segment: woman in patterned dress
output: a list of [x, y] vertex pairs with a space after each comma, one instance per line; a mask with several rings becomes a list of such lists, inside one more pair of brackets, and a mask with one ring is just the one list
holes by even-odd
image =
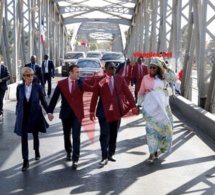
[[167, 88], [168, 83], [172, 83], [177, 80], [177, 76], [172, 70], [168, 69], [165, 63], [162, 59], [158, 58], [152, 58], [152, 59], [148, 68], [148, 75], [144, 76], [142, 80], [140, 89], [138, 94], [138, 98], [137, 105], [142, 106], [143, 116], [146, 122], [146, 132], [147, 142], [150, 154], [150, 155], [147, 161], [149, 162], [153, 162], [154, 158], [158, 158], [158, 152], [164, 153], [171, 150], [172, 140], [173, 120], [171, 110], [169, 104], [169, 97], [171, 89], [168, 87], [169, 91]]

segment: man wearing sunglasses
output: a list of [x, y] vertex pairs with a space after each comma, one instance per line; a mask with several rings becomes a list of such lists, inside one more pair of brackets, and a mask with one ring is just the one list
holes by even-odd
[[[99, 164], [102, 166], [106, 165], [109, 159], [111, 161], [116, 161], [113, 155], [115, 154], [116, 147], [117, 133], [120, 126], [121, 118], [123, 115], [122, 110], [123, 112], [123, 103], [125, 99], [129, 102], [128, 110], [132, 109], [132, 113], [136, 115], [137, 111], [135, 104], [134, 99], [127, 85], [125, 80], [120, 76], [115, 74], [115, 65], [111, 62], [106, 62], [105, 66], [106, 74], [98, 78], [95, 82], [95, 86], [93, 94], [91, 101], [90, 110], [90, 121], [94, 121], [96, 116], [98, 117], [100, 128], [100, 142], [102, 154], [102, 158]], [[98, 104], [96, 103], [98, 99]], [[97, 110], [95, 109], [97, 105]]]
[[5, 93], [8, 88], [7, 86], [7, 82], [10, 78], [10, 75], [8, 70], [7, 67], [6, 67], [2, 64], [1, 63], [1, 57], [0, 60], [0, 116], [4, 115], [3, 114], [3, 101]]

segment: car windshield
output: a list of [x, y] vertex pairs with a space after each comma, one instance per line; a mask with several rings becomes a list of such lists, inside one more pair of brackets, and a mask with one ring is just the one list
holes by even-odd
[[101, 54], [99, 53], [87, 53], [87, 57], [92, 58], [101, 58]]
[[118, 53], [105, 53], [102, 58], [102, 60], [124, 60], [124, 56], [122, 54]]
[[90, 60], [80, 60], [82, 61], [78, 61], [77, 65], [81, 68], [101, 68], [101, 66], [99, 62]]
[[64, 59], [78, 59], [79, 58], [84, 57], [83, 54], [84, 53], [68, 53], [66, 54]]

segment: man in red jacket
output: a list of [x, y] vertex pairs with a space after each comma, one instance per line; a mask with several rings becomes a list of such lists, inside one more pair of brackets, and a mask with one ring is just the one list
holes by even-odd
[[[102, 160], [100, 161], [100, 165], [103, 166], [107, 164], [108, 160], [112, 161], [116, 161], [113, 156], [115, 153], [116, 147], [117, 133], [120, 126], [121, 117], [126, 113], [123, 113], [124, 109], [123, 103], [125, 99], [129, 102], [128, 109], [132, 109], [132, 114], [138, 114], [136, 106], [132, 95], [124, 79], [120, 76], [115, 74], [115, 66], [112, 62], [108, 62], [105, 64], [106, 74], [102, 76], [95, 81], [95, 86], [93, 94], [91, 101], [90, 110], [90, 120], [95, 121], [95, 115], [97, 116], [99, 121], [100, 129], [100, 142], [102, 154]], [[98, 97], [99, 98], [98, 105], [97, 104]], [[95, 109], [97, 113], [95, 114]], [[97, 106], [97, 111], [96, 108], [96, 104]]]
[[132, 74], [132, 78], [135, 78], [136, 83], [135, 84], [135, 92], [134, 90], [135, 95], [135, 99], [137, 102], [137, 95], [139, 91], [141, 84], [141, 82], [144, 76], [148, 74], [147, 69], [147, 67], [144, 63], [143, 65], [142, 58], [138, 58], [137, 62], [136, 63], [133, 68]]

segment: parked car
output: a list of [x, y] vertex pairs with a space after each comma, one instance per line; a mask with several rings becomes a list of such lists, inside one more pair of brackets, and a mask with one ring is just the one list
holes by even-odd
[[113, 62], [117, 67], [120, 63], [125, 62], [125, 58], [123, 54], [120, 52], [106, 52], [108, 53], [104, 53], [101, 60], [104, 66], [106, 62]]
[[80, 58], [84, 58], [85, 57], [85, 53], [83, 52], [75, 51], [71, 51], [73, 52], [67, 52], [64, 57], [64, 59], [62, 63], [62, 76], [68, 76], [68, 69], [69, 65], [73, 64], [72, 63], [76, 64], [78, 59]]
[[96, 77], [103, 75], [103, 70], [101, 61], [97, 58], [79, 58], [77, 62], [77, 64], [80, 68], [81, 75], [80, 78], [86, 81], [88, 84], [93, 85]]
[[88, 51], [86, 55], [87, 58], [96, 58], [101, 59], [102, 57], [102, 53], [98, 51]]

